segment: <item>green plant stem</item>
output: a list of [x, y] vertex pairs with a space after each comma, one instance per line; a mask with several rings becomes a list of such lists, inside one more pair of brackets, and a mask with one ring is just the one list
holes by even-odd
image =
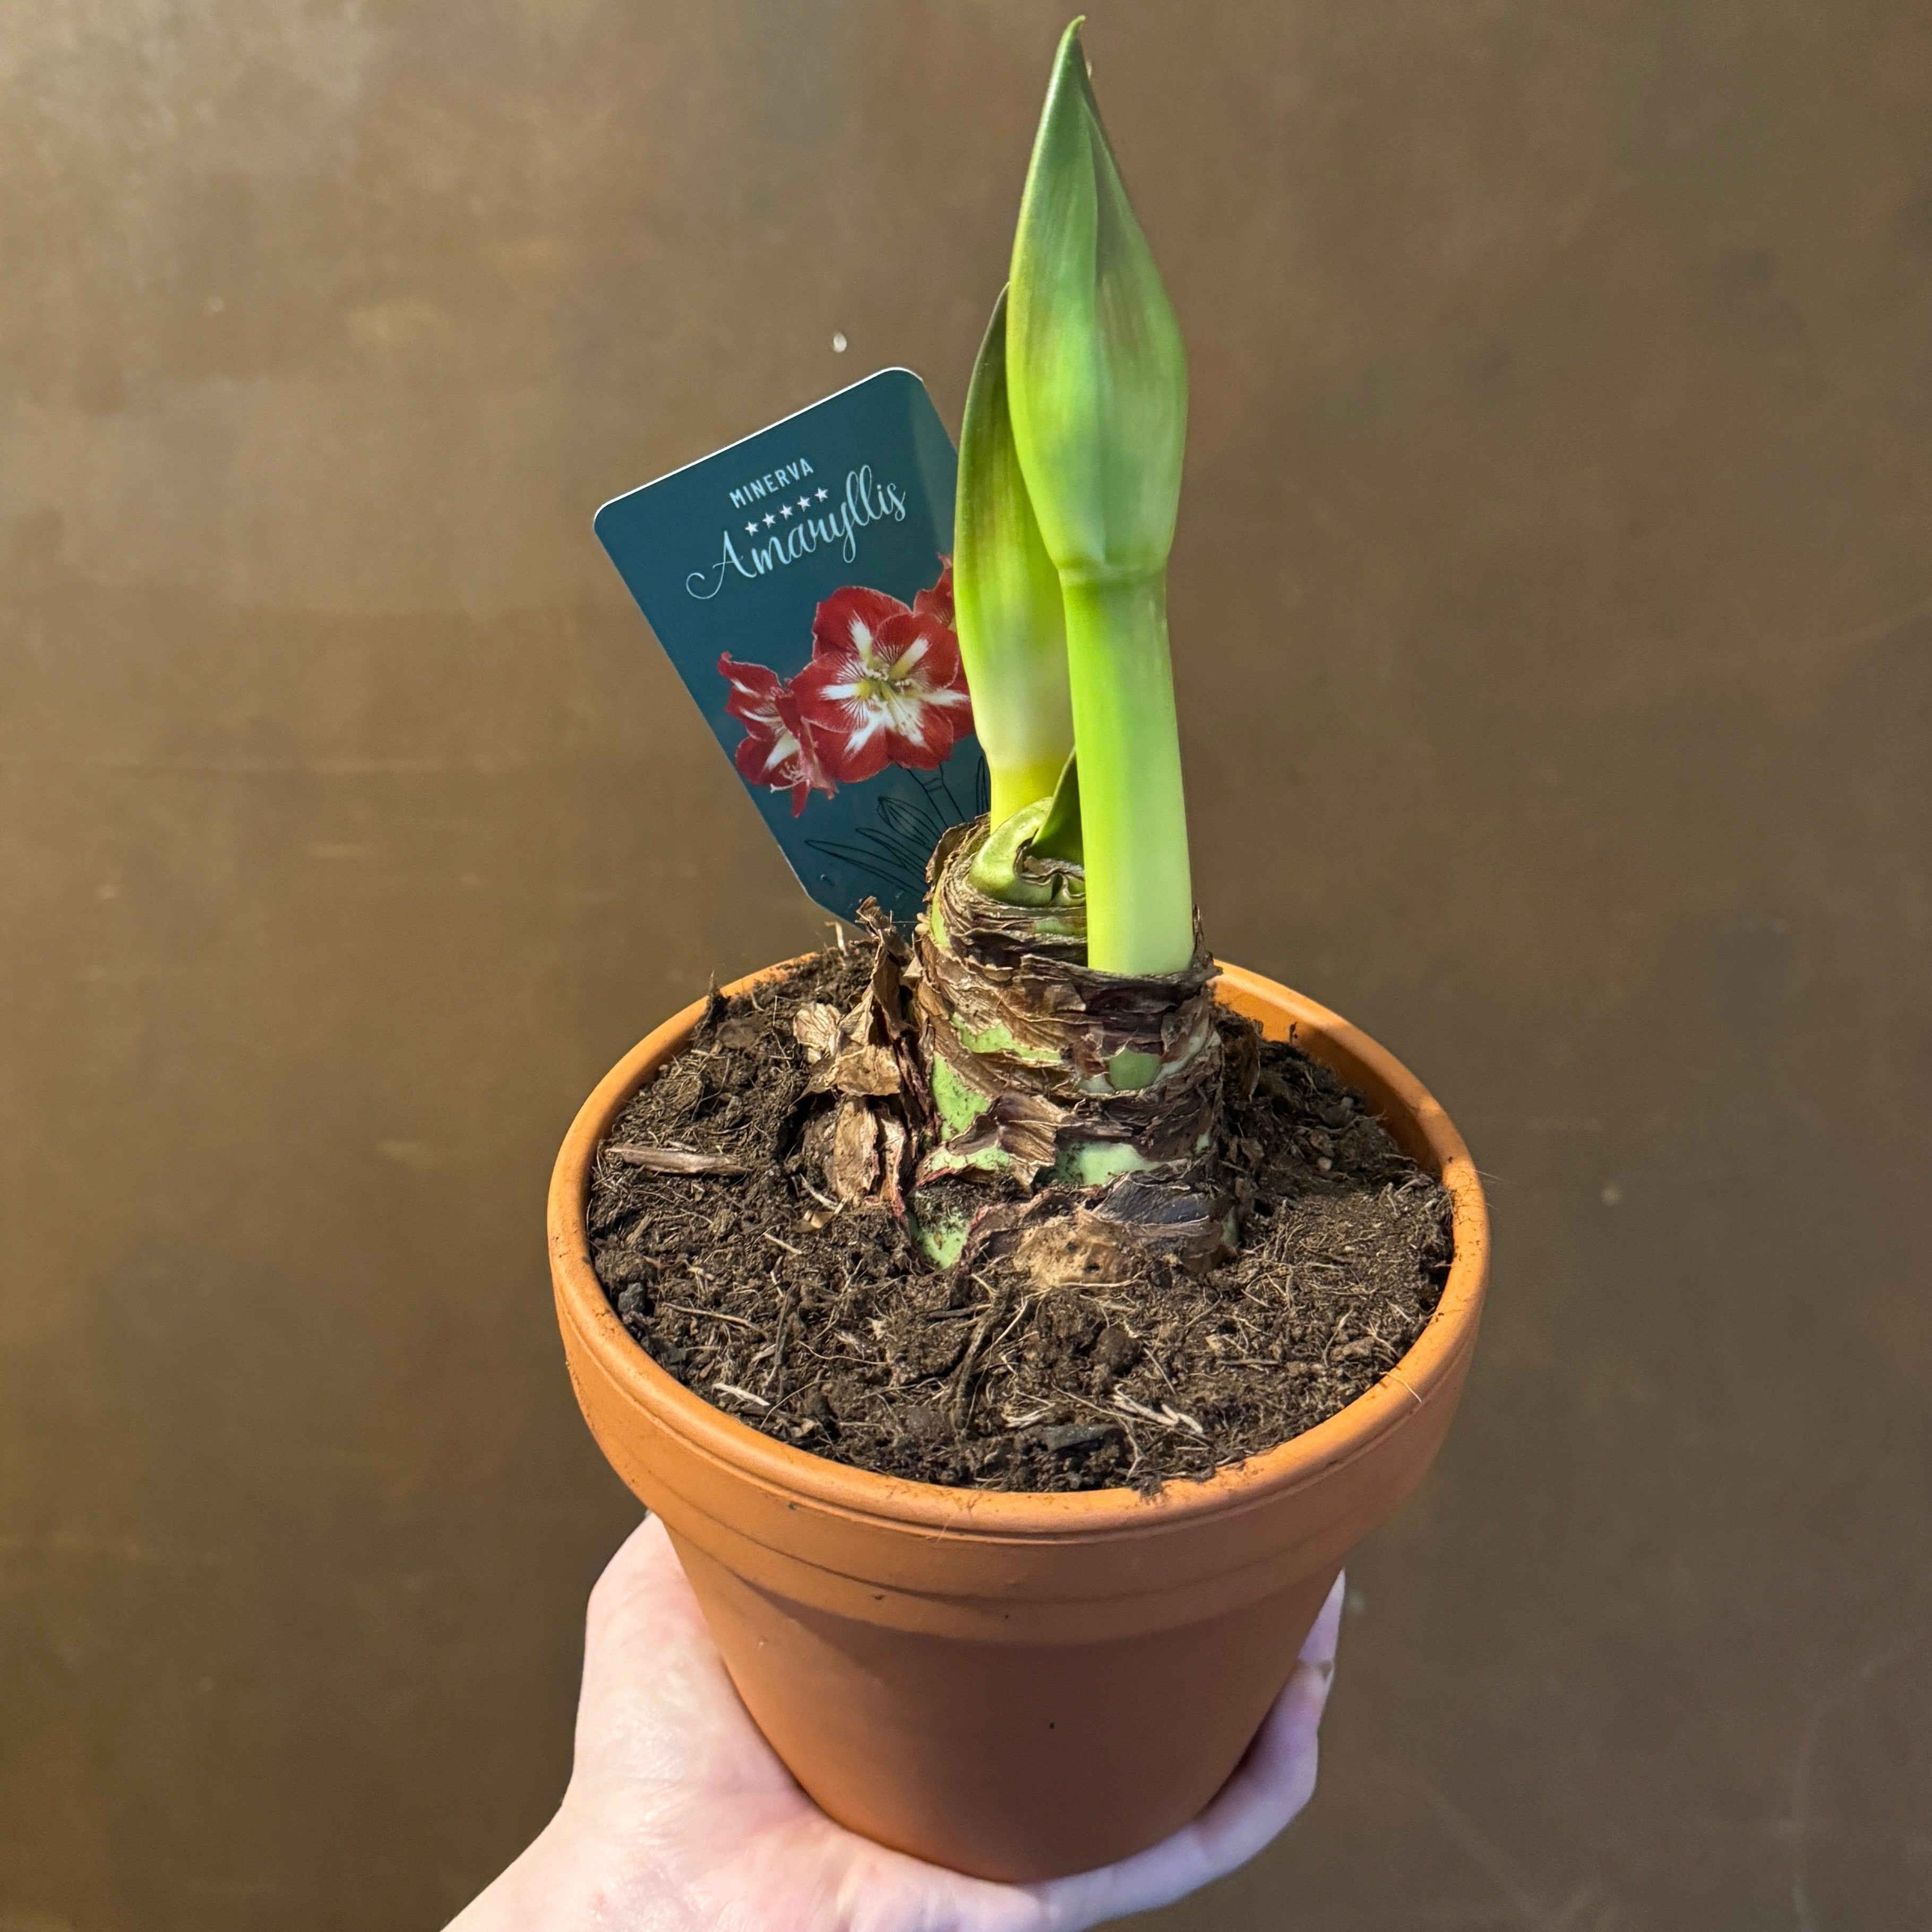
[[1193, 907], [1184, 794], [1166, 623], [1165, 572], [1125, 574], [1064, 572], [1061, 580], [1081, 802], [1090, 967], [1099, 970], [1136, 975], [1180, 972], [1194, 955]]
[[1049, 758], [1022, 766], [989, 766], [989, 824], [996, 828], [1030, 805], [1046, 800], [1052, 794], [1064, 761], [1064, 758], [1057, 761]]

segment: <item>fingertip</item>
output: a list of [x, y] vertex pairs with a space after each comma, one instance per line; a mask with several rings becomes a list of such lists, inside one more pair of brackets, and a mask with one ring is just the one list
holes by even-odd
[[660, 1520], [647, 1510], [638, 1524], [626, 1535], [608, 1560], [598, 1581], [621, 1574], [641, 1559], [649, 1550], [656, 1538], [662, 1535], [662, 1526]]
[[1346, 1570], [1337, 1574], [1299, 1652], [1300, 1662], [1319, 1666], [1324, 1676], [1331, 1674], [1338, 1647], [1340, 1626], [1346, 1596]]
[[675, 1559], [662, 1519], [647, 1509], [638, 1526], [632, 1531], [613, 1556], [612, 1565], [626, 1562], [639, 1564], [652, 1564]]
[[618, 1615], [642, 1592], [651, 1592], [662, 1587], [669, 1573], [680, 1571], [676, 1557], [661, 1520], [649, 1513], [612, 1554], [591, 1589], [587, 1608], [588, 1620], [592, 1628]]
[[1312, 1750], [1333, 1684], [1332, 1665], [1319, 1660], [1299, 1661], [1270, 1717], [1270, 1726], [1285, 1749]]

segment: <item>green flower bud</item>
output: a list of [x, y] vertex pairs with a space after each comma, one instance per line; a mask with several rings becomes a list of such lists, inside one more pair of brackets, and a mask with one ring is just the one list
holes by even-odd
[[1180, 485], [1187, 403], [1186, 360], [1179, 328], [1148, 244], [1128, 199], [1092, 92], [1076, 19], [1061, 41], [1025, 186], [1012, 255], [1007, 356], [1013, 430], [1046, 548], [1063, 574], [1144, 574], [1162, 568], [1172, 547]]
[[1013, 254], [1007, 328], [1008, 407], [1020, 465], [1045, 546], [1060, 574], [1076, 745], [1090, 965], [1106, 972], [1160, 975], [1186, 968], [1195, 948], [1190, 859], [1167, 632], [1165, 568], [1174, 533], [1183, 463], [1186, 406], [1186, 361], [1174, 315], [1121, 181], [1089, 82], [1076, 18], [1061, 40], [1024, 190]]

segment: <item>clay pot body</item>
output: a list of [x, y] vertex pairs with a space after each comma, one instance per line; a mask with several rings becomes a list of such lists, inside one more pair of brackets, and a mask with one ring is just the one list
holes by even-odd
[[1309, 1052], [1368, 1095], [1397, 1139], [1446, 1184], [1454, 1202], [1454, 1263], [1438, 1311], [1412, 1350], [1380, 1383], [1325, 1424], [1202, 1483], [1172, 1483], [1151, 1501], [1124, 1490], [1042, 1496], [950, 1489], [879, 1476], [818, 1458], [763, 1436], [705, 1402], [657, 1367], [621, 1328], [592, 1269], [583, 1214], [594, 1150], [623, 1102], [686, 1044], [701, 1006], [694, 1004], [652, 1034], [608, 1076], [580, 1112], [558, 1157], [548, 1206], [554, 1294], [573, 1384], [586, 1420], [616, 1473], [664, 1522], [746, 1707], [801, 1784], [832, 1817], [878, 1840], [980, 1876], [1022, 1881], [1089, 1869], [1154, 1844], [1200, 1812], [1230, 1773], [1292, 1670], [1300, 1646], [1348, 1552], [1414, 1487], [1437, 1452], [1455, 1408], [1476, 1336], [1488, 1264], [1486, 1212], [1474, 1167], [1449, 1119], [1406, 1069], [1334, 1014], [1258, 976], [1226, 968], [1216, 997]]

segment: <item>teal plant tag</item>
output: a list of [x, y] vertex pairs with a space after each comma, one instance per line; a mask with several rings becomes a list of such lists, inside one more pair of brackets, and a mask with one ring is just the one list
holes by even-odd
[[890, 368], [747, 438], [604, 505], [595, 530], [810, 897], [847, 920], [868, 896], [908, 924], [922, 902], [926, 862], [944, 830], [986, 809], [987, 783], [955, 633], [950, 569], [956, 463], [951, 442], [919, 377]]

